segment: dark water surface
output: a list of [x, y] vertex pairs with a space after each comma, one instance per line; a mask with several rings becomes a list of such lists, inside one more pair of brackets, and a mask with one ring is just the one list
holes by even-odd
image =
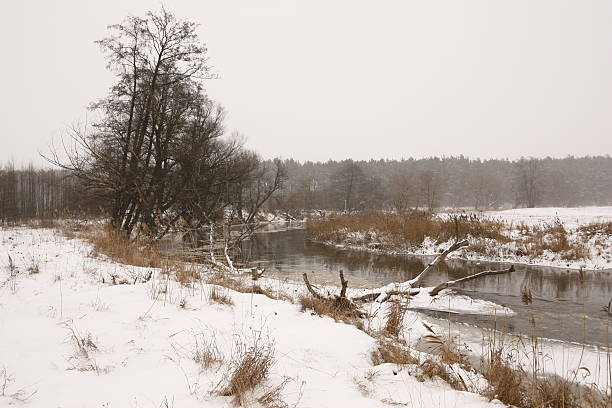
[[[486, 277], [457, 286], [456, 291], [474, 298], [487, 300], [509, 307], [517, 313], [512, 317], [505, 317], [470, 314], [453, 314], [449, 317], [454, 321], [490, 328], [495, 327], [502, 330], [561, 340], [605, 346], [612, 342], [612, 332], [608, 335], [612, 320], [602, 308], [612, 298], [612, 271], [579, 271], [556, 268], [517, 265], [517, 271], [512, 274]], [[306, 241], [304, 229], [286, 229], [273, 232], [262, 232], [243, 244], [243, 258], [267, 268], [267, 274], [299, 280], [303, 272], [308, 272], [316, 283], [338, 284], [338, 270], [343, 269], [351, 287], [376, 287], [392, 282], [404, 281], [416, 276], [432, 258], [425, 257], [384, 255], [329, 247]], [[502, 264], [455, 260], [449, 260], [428, 276], [423, 285], [431, 286], [444, 281], [461, 277], [487, 269], [499, 269]], [[529, 305], [522, 304], [520, 288], [529, 288], [533, 297], [533, 303]], [[442, 312], [422, 311], [434, 317], [448, 318], [450, 314]]]

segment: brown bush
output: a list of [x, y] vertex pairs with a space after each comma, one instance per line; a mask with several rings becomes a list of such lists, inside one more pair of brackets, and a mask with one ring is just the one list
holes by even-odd
[[346, 307], [341, 300], [331, 299], [320, 299], [309, 295], [307, 296], [300, 296], [298, 300], [302, 311], [310, 310], [319, 316], [328, 316], [332, 318], [336, 321], [341, 321], [345, 323], [354, 325], [361, 330], [365, 330], [363, 323], [360, 319], [361, 315], [352, 308], [350, 307]]
[[229, 379], [226, 386], [221, 390], [220, 395], [225, 396], [233, 396], [234, 405], [242, 405], [246, 393], [252, 390], [266, 380], [274, 363], [274, 346], [272, 342], [266, 340], [261, 337], [257, 337], [253, 341], [251, 345], [246, 345], [239, 340], [236, 343], [236, 347], [234, 355], [230, 365]]

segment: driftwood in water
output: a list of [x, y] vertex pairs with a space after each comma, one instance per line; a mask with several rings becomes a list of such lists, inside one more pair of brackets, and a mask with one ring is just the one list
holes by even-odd
[[434, 296], [444, 289], [451, 287], [459, 283], [461, 283], [487, 276], [511, 273], [515, 271], [514, 265], [509, 266], [511, 267], [505, 269], [497, 270], [484, 271], [477, 273], [461, 278], [454, 280], [448, 281], [438, 285], [428, 292], [432, 296]]
[[399, 283], [392, 283], [383, 287], [371, 290], [354, 300], [367, 301], [376, 299], [377, 301], [382, 302], [388, 300], [390, 297], [395, 295], [410, 296], [418, 294], [420, 291], [418, 288], [426, 276], [439, 264], [444, 261], [449, 254], [462, 248], [469, 246], [468, 240], [462, 240], [455, 243], [441, 253], [431, 262], [425, 267], [421, 273], [411, 280]]
[[[333, 301], [351, 308], [357, 308], [356, 302], [365, 302], [374, 301], [383, 302], [388, 300], [393, 296], [413, 296], [419, 294], [421, 290], [419, 287], [426, 276], [451, 253], [469, 245], [468, 240], [461, 240], [456, 242], [437, 256], [432, 262], [428, 264], [421, 273], [411, 280], [399, 283], [393, 283], [376, 289], [372, 289], [361, 295], [353, 298], [347, 298], [346, 293], [348, 286], [348, 282], [345, 278], [342, 269], [340, 272], [340, 277], [341, 287], [340, 294], [335, 296], [325, 296], [320, 293], [313, 287], [309, 281], [306, 273], [302, 274], [306, 286], [309, 292], [314, 298]], [[512, 264], [509, 268], [498, 270], [485, 271], [477, 273], [458, 279], [449, 281], [439, 284], [429, 291], [429, 296], [435, 296], [445, 289], [461, 283], [487, 276], [504, 274], [514, 272], [515, 268]]]

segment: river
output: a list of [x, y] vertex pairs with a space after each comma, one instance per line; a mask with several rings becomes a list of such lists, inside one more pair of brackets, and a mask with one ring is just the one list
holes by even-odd
[[[547, 338], [606, 347], [610, 342], [608, 331], [612, 320], [602, 308], [612, 297], [612, 271], [580, 271], [557, 268], [516, 265], [517, 271], [511, 274], [486, 277], [466, 283], [453, 289], [472, 298], [488, 300], [512, 309], [517, 314], [511, 317], [490, 316], [479, 314], [453, 314], [425, 310], [421, 311], [436, 318], [449, 318], [456, 322], [487, 328], [493, 328], [514, 333], [531, 334]], [[275, 231], [262, 231], [244, 243], [242, 250], [243, 259], [266, 268], [266, 275], [300, 281], [303, 272], [308, 272], [315, 282], [321, 284], [339, 284], [338, 271], [342, 269], [349, 282], [349, 287], [373, 288], [392, 282], [405, 281], [417, 275], [431, 259], [427, 257], [387, 255], [341, 249], [306, 241], [305, 230], [288, 225], [281, 229], [277, 226]], [[456, 260], [449, 260], [425, 279], [424, 286], [431, 286], [444, 281], [461, 277], [487, 269], [499, 269], [501, 264]], [[534, 300], [528, 306], [522, 302], [521, 288], [529, 288]]]

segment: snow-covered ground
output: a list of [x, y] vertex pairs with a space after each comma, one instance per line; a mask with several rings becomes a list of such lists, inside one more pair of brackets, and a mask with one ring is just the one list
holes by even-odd
[[[226, 291], [233, 301], [233, 306], [210, 303], [207, 284], [188, 289], [173, 281], [155, 278], [146, 283], [115, 285], [101, 283], [101, 276], [108, 274], [136, 279], [147, 274], [147, 269], [127, 266], [89, 257], [89, 245], [78, 239], [68, 240], [49, 229], [1, 229], [0, 237], [0, 406], [55, 407], [231, 407], [231, 397], [220, 396], [218, 392], [227, 381], [229, 363], [239, 344], [247, 347], [257, 340], [274, 346], [275, 360], [269, 379], [255, 390], [245, 405], [259, 407], [255, 399], [286, 380], [281, 397], [291, 407], [388, 407], [398, 403], [419, 407], [479, 407], [497, 405], [476, 394], [456, 391], [440, 381], [420, 382], [406, 372], [398, 372], [389, 363], [373, 367], [370, 357], [376, 340], [353, 326], [301, 312], [296, 304], [257, 295]], [[215, 341], [224, 361], [205, 369], [193, 360], [197, 345]], [[73, 333], [85, 342], [86, 354], [76, 351]]]
[[603, 207], [555, 207], [533, 208], [524, 208], [499, 211], [488, 211], [484, 214], [496, 218], [500, 218], [504, 220], [508, 223], [516, 224], [523, 223], [530, 225], [552, 224], [558, 218], [566, 228], [575, 229], [577, 226], [591, 223], [608, 222], [612, 221], [612, 206], [605, 206]]
[[[243, 400], [244, 406], [259, 407], [258, 397], [285, 382], [279, 397], [291, 407], [471, 407], [502, 406], [475, 393], [455, 390], [439, 379], [421, 382], [406, 369], [390, 364], [373, 365], [371, 355], [377, 346], [375, 338], [353, 326], [301, 311], [295, 303], [222, 289], [235, 305], [223, 305], [209, 301], [211, 285], [199, 282], [188, 288], [152, 269], [128, 266], [89, 256], [91, 246], [82, 240], [64, 238], [53, 230], [13, 228], [0, 230], [0, 406], [55, 407], [232, 407], [232, 397], [219, 395], [227, 381], [233, 356], [256, 343], [274, 347], [274, 362], [269, 377]], [[406, 314], [403, 336], [412, 345], [430, 333], [422, 323], [428, 323], [438, 334], [460, 338], [458, 342], [477, 353], [482, 352], [483, 335], [477, 328], [434, 321], [413, 310]], [[594, 376], [602, 369], [606, 356], [595, 349], [554, 342], [544, 342], [555, 362], [545, 369], [567, 377], [569, 369], [585, 366], [595, 374], [584, 382], [595, 381], [605, 386], [604, 379]], [[469, 313], [512, 314], [510, 309], [448, 292], [433, 302], [424, 292], [411, 300], [411, 307]], [[304, 291], [303, 284], [264, 278], [257, 282], [273, 292], [293, 296]], [[218, 361], [206, 369], [193, 358], [204, 344], [216, 344]], [[374, 317], [366, 323], [374, 330], [382, 326], [386, 305], [370, 304], [367, 309]], [[463, 372], [471, 387], [483, 387], [482, 378]], [[75, 338], [80, 339], [85, 353], [75, 348]], [[131, 284], [111, 285], [112, 277]], [[144, 283], [150, 271], [153, 278]]]

